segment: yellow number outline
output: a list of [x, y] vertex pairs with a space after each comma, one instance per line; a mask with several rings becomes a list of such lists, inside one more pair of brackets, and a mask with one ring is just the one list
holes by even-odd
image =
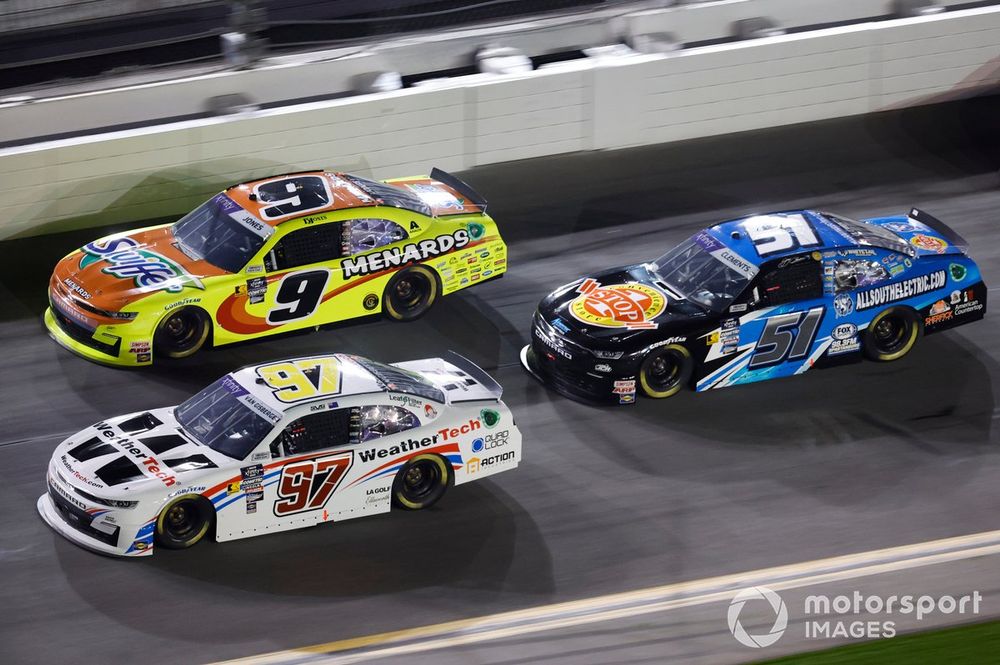
[[[270, 387], [275, 398], [284, 403], [291, 403], [341, 393], [341, 374], [337, 358], [325, 357], [284, 362], [258, 367], [255, 372], [265, 384]], [[306, 375], [306, 370], [317, 370], [315, 383]]]

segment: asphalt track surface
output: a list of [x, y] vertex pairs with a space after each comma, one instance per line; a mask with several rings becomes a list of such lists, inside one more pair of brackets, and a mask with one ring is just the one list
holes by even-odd
[[[707, 223], [746, 212], [814, 205], [854, 216], [895, 213], [917, 204], [965, 234], [989, 284], [1000, 278], [1000, 132], [997, 100], [979, 100], [878, 116], [612, 153], [575, 155], [479, 169], [463, 175], [495, 202], [490, 208], [510, 243], [510, 273], [503, 279], [443, 300], [422, 321], [401, 325], [379, 320], [211, 351], [192, 361], [140, 372], [105, 368], [76, 358], [47, 339], [41, 323], [47, 277], [56, 259], [96, 234], [88, 231], [0, 243], [0, 574], [0, 663], [206, 662], [539, 605], [995, 529], [1000, 505], [1000, 446], [994, 385], [1000, 378], [1000, 329], [995, 311], [981, 322], [923, 340], [907, 359], [891, 364], [864, 363], [787, 379], [617, 408], [584, 406], [551, 393], [523, 372], [517, 361], [535, 304], [547, 292], [589, 270], [651, 258]], [[50, 453], [62, 438], [104, 417], [178, 402], [221, 374], [244, 364], [304, 353], [345, 350], [392, 362], [437, 355], [453, 347], [495, 374], [524, 434], [524, 463], [515, 471], [457, 489], [430, 511], [387, 515], [175, 552], [134, 561], [104, 558], [78, 548], [52, 532], [34, 512]], [[587, 632], [593, 662], [618, 662], [615, 647], [631, 635], [599, 626]], [[451, 655], [454, 662], [509, 662], [546, 656], [513, 648]], [[999, 571], [993, 566], [957, 566], [954, 580], [968, 588]], [[665, 633], [649, 630], [647, 654], [685, 628], [677, 625]], [[997, 596], [985, 616], [1000, 616]]]

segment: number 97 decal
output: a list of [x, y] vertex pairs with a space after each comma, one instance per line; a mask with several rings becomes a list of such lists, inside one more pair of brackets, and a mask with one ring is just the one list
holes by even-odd
[[267, 322], [271, 324], [281, 324], [311, 316], [319, 306], [327, 284], [330, 274], [328, 270], [312, 270], [289, 273], [282, 278], [275, 295], [275, 306], [267, 313]]
[[316, 510], [324, 507], [353, 464], [353, 451], [289, 464], [283, 466], [277, 489], [278, 498], [273, 506], [276, 517]]

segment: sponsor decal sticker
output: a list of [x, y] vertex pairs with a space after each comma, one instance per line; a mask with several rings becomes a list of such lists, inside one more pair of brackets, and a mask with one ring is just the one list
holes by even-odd
[[919, 249], [927, 251], [932, 251], [940, 254], [945, 252], [949, 245], [944, 240], [923, 234], [916, 234], [910, 238], [910, 244]]
[[477, 240], [481, 238], [485, 235], [485, 226], [479, 223], [475, 222], [470, 222], [467, 226], [467, 232], [469, 237], [473, 240]]
[[914, 231], [915, 227], [908, 223], [902, 222], [891, 222], [883, 225], [883, 227], [891, 231], [898, 233], [906, 233]]
[[378, 307], [379, 303], [379, 297], [373, 293], [369, 293], [363, 298], [362, 304], [365, 310], [370, 311], [374, 310]]
[[850, 295], [845, 293], [837, 295], [834, 299], [834, 306], [836, 318], [840, 318], [852, 314], [855, 308], [854, 302]]
[[257, 277], [246, 280], [246, 290], [250, 304], [256, 304], [264, 302], [267, 289], [267, 279], [264, 277]]
[[128, 237], [90, 242], [82, 248], [83, 255], [78, 266], [82, 269], [97, 262], [106, 262], [109, 266], [102, 268], [102, 272], [120, 279], [132, 278], [136, 287], [179, 293], [184, 287], [204, 290], [202, 282], [175, 262], [151, 250], [141, 248], [138, 242]]
[[949, 273], [952, 279], [957, 282], [963, 281], [967, 275], [967, 269], [963, 264], [953, 263], [949, 267]]
[[931, 273], [862, 291], [857, 294], [856, 310], [861, 311], [898, 301], [903, 300], [942, 288], [948, 282], [944, 269]]
[[501, 418], [500, 413], [491, 409], [483, 409], [480, 413], [480, 419], [486, 427], [491, 429], [497, 425]]
[[580, 295], [570, 304], [570, 312], [574, 317], [582, 322], [606, 328], [655, 329], [658, 325], [652, 321], [664, 311], [667, 301], [665, 294], [650, 286], [634, 282], [604, 286], [589, 277], [576, 289]]
[[468, 245], [471, 239], [475, 240], [470, 231], [460, 229], [449, 235], [441, 235], [437, 237], [386, 249], [342, 260], [340, 265], [345, 279], [374, 273], [431, 258]]
[[855, 337], [858, 331], [856, 325], [852, 323], [845, 323], [837, 326], [832, 331], [831, 336], [836, 340], [846, 340]]

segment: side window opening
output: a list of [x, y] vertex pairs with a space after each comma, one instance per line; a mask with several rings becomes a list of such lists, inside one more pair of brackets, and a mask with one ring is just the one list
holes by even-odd
[[420, 426], [419, 419], [411, 412], [403, 407], [383, 405], [364, 406], [360, 410], [360, 441], [365, 442], [399, 433]]
[[368, 251], [406, 239], [409, 235], [400, 225], [388, 220], [371, 218], [373, 219], [356, 219], [343, 222], [343, 250], [345, 255], [352, 255]]
[[833, 270], [835, 290], [838, 293], [876, 284], [887, 279], [889, 275], [884, 266], [879, 261], [856, 259], [839, 259], [833, 262]]
[[808, 255], [785, 258], [776, 267], [763, 275], [759, 288], [762, 299], [762, 304], [771, 306], [823, 297], [823, 290], [820, 263]]
[[290, 423], [277, 438], [271, 446], [272, 458], [279, 455], [292, 456], [306, 453], [321, 449], [354, 444], [358, 442], [358, 408], [354, 407], [308, 414]]
[[342, 247], [339, 223], [332, 222], [297, 229], [283, 237], [265, 257], [265, 269], [270, 272], [339, 259], [342, 255]]

